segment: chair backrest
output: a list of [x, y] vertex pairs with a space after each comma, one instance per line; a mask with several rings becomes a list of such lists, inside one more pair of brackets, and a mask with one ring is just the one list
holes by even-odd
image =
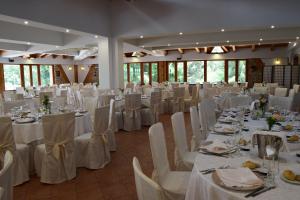
[[288, 98], [289, 97], [293, 97], [295, 94], [295, 90], [294, 89], [290, 89], [289, 92]]
[[235, 97], [230, 97], [230, 105], [231, 109], [232, 107], [245, 106], [249, 106], [251, 102], [251, 98], [248, 96], [233, 96]]
[[253, 89], [254, 93], [261, 94], [267, 94], [268, 92], [268, 88], [267, 87], [259, 86], [254, 86]]
[[94, 120], [94, 116], [95, 110], [97, 107], [98, 102], [98, 98], [96, 97], [84, 97], [83, 100], [83, 106], [84, 110], [86, 110], [90, 113], [92, 120]]
[[199, 114], [197, 110], [197, 107], [195, 106], [191, 106], [190, 109], [190, 115], [192, 130], [193, 135], [196, 141], [200, 141], [202, 139], [206, 139], [201, 137], [201, 127], [200, 123]]
[[201, 101], [199, 108], [199, 115], [202, 129], [205, 131], [207, 131], [211, 129], [216, 123], [216, 115], [215, 111], [216, 107], [215, 102], [208, 99], [203, 99], [205, 100]]
[[116, 126], [116, 122], [115, 107], [115, 101], [116, 100], [112, 99], [110, 101], [109, 117], [108, 127], [112, 130], [115, 131], [117, 127]]
[[286, 97], [287, 95], [287, 93], [288, 89], [286, 88], [275, 88], [275, 91], [274, 96]]
[[261, 83], [254, 83], [254, 87], [262, 87], [264, 85]]
[[149, 128], [149, 134], [150, 146], [151, 150], [155, 173], [154, 174], [158, 176], [153, 178], [158, 178], [158, 182], [162, 181], [164, 176], [168, 173], [170, 172], [170, 167], [167, 154], [167, 149], [166, 144], [164, 131], [162, 123], [156, 123]]
[[185, 153], [189, 151], [188, 149], [187, 140], [186, 129], [184, 120], [184, 116], [182, 112], [177, 112], [171, 116], [171, 120], [172, 124], [174, 137], [176, 148], [181, 158], [183, 157]]
[[108, 129], [109, 119], [109, 114], [110, 106], [105, 106], [95, 109], [94, 126], [94, 130], [93, 134], [98, 134], [96, 135], [102, 134]]
[[6, 151], [4, 156], [4, 160], [2, 169], [0, 171], [0, 187], [4, 188], [3, 189], [2, 199], [1, 196], [0, 194], [0, 199], [7, 200], [12, 200], [13, 198], [13, 182], [12, 180], [13, 176], [12, 171], [13, 159], [13, 155], [10, 151]]
[[269, 98], [269, 107], [276, 107], [281, 109], [290, 110], [291, 108], [292, 102], [292, 98], [290, 97], [286, 97], [276, 96], [270, 95]]
[[139, 200], [163, 200], [164, 198], [164, 196], [162, 188], [154, 181], [150, 178], [145, 175], [142, 170], [139, 162], [137, 158], [135, 156], [133, 159], [133, 165], [135, 181], [138, 199]]
[[295, 94], [292, 98], [291, 109], [291, 111], [298, 112], [300, 112], [300, 92], [296, 93]]
[[99, 95], [98, 98], [98, 106], [104, 106], [109, 105], [111, 100], [115, 98], [115, 95], [113, 94], [107, 94], [103, 95]]
[[137, 109], [141, 107], [141, 94], [126, 94], [125, 97], [125, 110], [130, 110]]
[[152, 108], [154, 106], [161, 103], [161, 92], [151, 92], [150, 97], [150, 104]]
[[177, 98], [184, 98], [185, 90], [185, 88], [183, 87], [175, 87], [174, 89], [173, 87], [174, 93], [174, 97]]
[[8, 150], [14, 153], [15, 149], [16, 149], [13, 132], [12, 126], [12, 122], [10, 117], [0, 117], [0, 154], [0, 159], [4, 152]]
[[300, 92], [300, 85], [298, 84], [294, 84], [293, 87], [295, 93], [296, 93]]

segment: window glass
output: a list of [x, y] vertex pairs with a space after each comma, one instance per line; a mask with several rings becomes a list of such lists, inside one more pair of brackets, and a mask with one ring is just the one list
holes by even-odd
[[135, 83], [140, 83], [141, 81], [141, 68], [140, 63], [130, 63], [130, 82]]
[[38, 66], [34, 65], [32, 65], [32, 76], [33, 86], [37, 87], [39, 85], [38, 82]]
[[171, 82], [175, 82], [175, 63], [174, 62], [170, 62], [169, 64], [168, 62], [168, 81]]
[[21, 85], [20, 70], [20, 66], [18, 65], [3, 65], [5, 86], [5, 90], [14, 90], [17, 88], [15, 87], [20, 87]]
[[42, 65], [41, 64], [40, 69], [41, 85], [44, 86], [49, 85], [53, 85], [53, 75], [52, 66], [50, 65]]
[[202, 61], [188, 61], [187, 64], [187, 79], [188, 83], [192, 84], [199, 83], [203, 83], [204, 81], [204, 62]]
[[143, 67], [144, 75], [143, 76], [144, 80], [144, 84], [149, 84], [150, 76], [149, 70], [150, 66], [149, 63], [143, 63]]
[[25, 65], [23, 66], [24, 72], [24, 83], [25, 87], [29, 87], [31, 85], [30, 80], [30, 66], [29, 65]]
[[128, 83], [127, 70], [127, 64], [124, 64], [123, 69], [124, 67], [124, 82], [126, 86], [127, 81]]
[[182, 62], [177, 62], [177, 82], [184, 82], [184, 63]]
[[228, 83], [236, 82], [235, 81], [236, 65], [236, 61], [231, 61], [233, 60], [229, 61], [228, 62]]
[[238, 78], [239, 82], [246, 82], [246, 60], [239, 60], [238, 67], [238, 73], [239, 77]]
[[152, 81], [157, 82], [158, 82], [158, 64], [156, 63], [152, 63], [151, 66], [152, 68], [151, 69], [152, 73], [151, 71], [152, 75]]
[[224, 61], [207, 61], [207, 81], [213, 83], [219, 82], [223, 81], [224, 83]]

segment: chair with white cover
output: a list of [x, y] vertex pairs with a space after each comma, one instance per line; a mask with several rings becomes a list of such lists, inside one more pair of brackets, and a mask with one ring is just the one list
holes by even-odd
[[287, 96], [288, 89], [286, 88], [275, 88], [275, 91], [274, 96], [285, 97]]
[[169, 105], [171, 110], [171, 113], [180, 112], [184, 112], [184, 96], [185, 88], [183, 87], [176, 87], [172, 89], [174, 90], [174, 95], [173, 99], [171, 99], [169, 103], [171, 104]]
[[115, 110], [115, 100], [113, 99], [111, 99], [110, 102], [109, 116], [108, 129], [108, 139], [109, 147], [110, 151], [116, 151], [117, 145], [116, 146], [115, 132], [118, 130], [117, 125], [117, 120]]
[[300, 91], [300, 85], [298, 84], [294, 84], [293, 87], [295, 93], [299, 93]]
[[297, 93], [296, 92], [294, 96], [293, 96], [290, 110], [296, 112], [300, 112], [300, 92]]
[[14, 186], [19, 185], [29, 180], [29, 149], [28, 145], [24, 144], [15, 144], [12, 125], [12, 122], [10, 117], [0, 117], [0, 159], [7, 150], [11, 152], [13, 154], [14, 160], [12, 168], [13, 174], [12, 179], [12, 183]]
[[0, 193], [0, 199], [3, 200], [13, 200], [13, 182], [12, 178], [13, 174], [13, 158], [14, 160], [12, 153], [9, 151], [4, 151], [3, 167], [2, 168], [0, 171], [0, 189], [3, 188], [2, 191], [2, 196], [1, 194], [1, 190]]
[[124, 124], [123, 129], [126, 131], [141, 130], [141, 94], [129, 94], [125, 95], [125, 109], [123, 113], [123, 118]]
[[288, 97], [293, 97], [295, 94], [295, 90], [294, 89], [290, 89], [289, 92]]
[[165, 200], [164, 194], [162, 189], [159, 184], [158, 184], [150, 178], [145, 175], [142, 170], [139, 162], [137, 158], [135, 156], [133, 159], [133, 165], [135, 181], [136, 188], [138, 199], [139, 200]]
[[76, 169], [75, 158], [74, 141], [75, 119], [75, 113], [66, 113], [64, 114], [46, 115], [42, 117], [42, 121], [44, 138], [44, 144], [37, 145], [34, 156], [35, 168], [38, 176], [42, 178], [39, 180], [43, 183], [53, 184], [57, 184], [65, 181], [70, 180], [76, 177]]
[[206, 139], [206, 136], [203, 132], [201, 128], [199, 116], [199, 114], [196, 106], [192, 106], [191, 108], [190, 106], [190, 114], [192, 130], [193, 135], [191, 141], [191, 150], [192, 152], [197, 150], [200, 146], [201, 141]]
[[24, 95], [25, 91], [23, 87], [16, 87], [16, 94], [20, 94]]
[[293, 99], [290, 97], [286, 97], [276, 96], [270, 95], [269, 98], [269, 107], [273, 107], [281, 109], [289, 110], [291, 109], [292, 101]]
[[234, 96], [229, 98], [229, 103], [231, 108], [242, 106], [242, 107], [246, 107], [250, 105], [251, 101], [251, 97], [247, 96]]
[[103, 95], [99, 95], [98, 98], [98, 107], [105, 106], [109, 105], [112, 99], [115, 99], [115, 95], [113, 94], [101, 94]]
[[171, 116], [173, 131], [175, 143], [175, 165], [177, 170], [184, 171], [191, 171], [193, 167], [195, 159], [198, 153], [196, 152], [190, 152], [187, 143], [187, 137], [185, 124], [184, 120], [184, 116], [182, 112], [177, 112]]
[[199, 108], [199, 115], [200, 123], [203, 133], [203, 134], [207, 135], [209, 131], [213, 129], [213, 128], [216, 123], [216, 114], [215, 109], [216, 107], [215, 102], [208, 99], [205, 99], [199, 103], [198, 110]]
[[165, 196], [169, 199], [176, 200], [184, 200], [190, 176], [190, 172], [180, 171], [171, 171], [167, 155], [167, 150], [166, 146], [165, 135], [162, 123], [156, 123], [150, 127], [149, 131], [149, 135], [151, 151], [154, 167], [153, 175], [153, 179], [163, 188]]
[[110, 106], [106, 106], [95, 109], [94, 125], [94, 129], [92, 133], [87, 133], [79, 136], [75, 138], [76, 159], [77, 167], [85, 167], [89, 169], [98, 169], [102, 168], [109, 163], [111, 159], [110, 154], [108, 134], [109, 112]]
[[158, 122], [159, 120], [160, 109], [161, 101], [161, 97], [160, 92], [152, 92], [150, 96], [150, 107], [144, 108], [141, 109], [141, 115], [142, 125], [147, 126], [149, 126], [153, 124]]
[[263, 83], [254, 83], [254, 86], [252, 87], [263, 87]]
[[253, 88], [253, 92], [256, 94], [268, 94], [268, 88], [263, 86], [254, 86]]
[[93, 97], [89, 96], [90, 97], [83, 97], [83, 110], [84, 110], [88, 111], [91, 117], [92, 121], [94, 120], [94, 116], [95, 110], [98, 106], [98, 99], [97, 97]]

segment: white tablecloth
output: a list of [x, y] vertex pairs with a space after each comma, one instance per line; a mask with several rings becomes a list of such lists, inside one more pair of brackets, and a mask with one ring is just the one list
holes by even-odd
[[[16, 143], [23, 144], [29, 144], [29, 143], [43, 139], [43, 132], [42, 123], [43, 122], [39, 121], [38, 122], [22, 124], [13, 123], [13, 131]], [[84, 115], [79, 117], [75, 117], [75, 128], [74, 135], [75, 137], [85, 133], [93, 131], [92, 130], [92, 123], [91, 118], [89, 112]]]
[[[247, 199], [244, 197], [248, 192], [238, 192], [225, 189], [215, 184], [211, 178], [211, 174], [203, 175], [198, 171], [213, 168], [217, 168], [224, 165], [229, 165], [232, 167], [240, 167], [243, 162], [250, 159], [262, 164], [262, 159], [258, 158], [256, 149], [251, 149], [250, 153], [241, 151], [242, 156], [235, 156], [228, 158], [200, 154], [197, 156], [189, 183], [186, 196], [186, 200], [234, 200]], [[263, 200], [280, 200], [299, 199], [300, 193], [300, 186], [289, 184], [281, 180], [279, 176], [277, 176], [275, 181], [277, 185], [277, 188], [250, 199]], [[300, 173], [300, 167], [299, 163], [300, 159], [295, 156], [295, 152], [280, 152], [279, 156], [280, 158], [280, 171], [287, 169], [296, 170]], [[251, 138], [253, 131], [259, 128], [266, 128], [266, 124], [265, 119], [259, 120], [252, 120], [248, 118], [249, 122], [245, 122], [245, 126], [249, 128], [249, 132], [243, 132], [242, 134], [244, 138]], [[206, 140], [213, 140], [217, 138], [223, 141], [230, 139], [232, 136], [210, 134]], [[299, 149], [300, 145], [299, 143], [297, 144], [289, 144], [289, 149]]]

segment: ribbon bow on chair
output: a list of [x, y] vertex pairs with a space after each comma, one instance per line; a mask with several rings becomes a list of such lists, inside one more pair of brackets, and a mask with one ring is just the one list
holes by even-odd
[[5, 144], [0, 144], [0, 154], [1, 154], [8, 150], [12, 152], [14, 152], [14, 148], [13, 144], [5, 143], [7, 144], [3, 143]]
[[67, 158], [66, 149], [66, 145], [69, 141], [68, 140], [64, 140], [64, 141], [57, 143], [54, 144], [52, 150], [53, 155], [58, 161], [61, 157], [62, 155], [62, 158]]

